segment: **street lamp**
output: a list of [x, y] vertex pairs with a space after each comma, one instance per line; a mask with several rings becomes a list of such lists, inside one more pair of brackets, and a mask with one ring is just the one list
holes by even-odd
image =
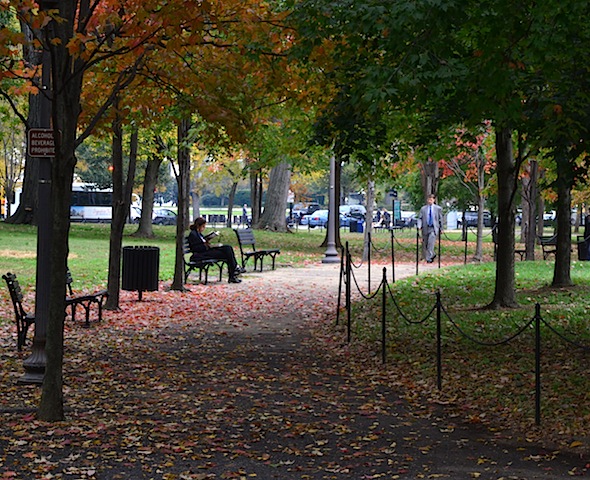
[[336, 204], [336, 194], [335, 185], [336, 175], [335, 158], [333, 154], [330, 160], [330, 178], [329, 201], [328, 227], [327, 236], [327, 248], [322, 263], [338, 263], [340, 261], [336, 247], [336, 228], [339, 227], [339, 213]]

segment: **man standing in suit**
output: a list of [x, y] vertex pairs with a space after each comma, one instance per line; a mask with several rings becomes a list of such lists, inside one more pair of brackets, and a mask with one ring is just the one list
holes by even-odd
[[435, 195], [431, 194], [427, 198], [427, 204], [421, 208], [419, 218], [422, 231], [423, 249], [423, 255], [427, 262], [428, 263], [432, 263], [436, 255], [434, 250], [437, 237], [442, 230], [442, 208], [435, 204]]

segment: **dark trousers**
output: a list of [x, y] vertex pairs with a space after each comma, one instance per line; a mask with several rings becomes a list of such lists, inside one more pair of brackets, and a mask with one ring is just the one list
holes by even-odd
[[214, 259], [225, 260], [229, 267], [230, 276], [234, 276], [237, 265], [237, 261], [233, 249], [230, 245], [223, 245], [210, 248], [204, 252], [197, 254], [192, 254], [191, 260], [197, 260]]

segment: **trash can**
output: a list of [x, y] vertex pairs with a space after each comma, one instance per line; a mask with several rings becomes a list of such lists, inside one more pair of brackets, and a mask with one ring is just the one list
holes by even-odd
[[135, 246], [133, 247], [123, 247], [122, 264], [122, 289], [129, 291], [138, 291], [140, 302], [142, 299], [142, 291], [157, 291], [159, 278], [159, 247], [147, 246]]
[[357, 221], [357, 233], [363, 233], [364, 231], [364, 223], [361, 221]]
[[352, 217], [349, 221], [349, 231], [352, 233], [356, 233], [358, 228], [358, 222], [356, 219], [352, 219]]
[[589, 252], [589, 248], [588, 241], [584, 241], [584, 236], [577, 236], [577, 244], [578, 256], [578, 260], [582, 261], [586, 261], [590, 260]]

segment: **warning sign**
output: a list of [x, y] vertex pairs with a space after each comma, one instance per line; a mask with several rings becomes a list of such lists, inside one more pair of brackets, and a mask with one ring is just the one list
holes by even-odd
[[28, 152], [30, 157], [55, 157], [55, 146], [54, 129], [49, 129], [34, 128], [28, 130]]

